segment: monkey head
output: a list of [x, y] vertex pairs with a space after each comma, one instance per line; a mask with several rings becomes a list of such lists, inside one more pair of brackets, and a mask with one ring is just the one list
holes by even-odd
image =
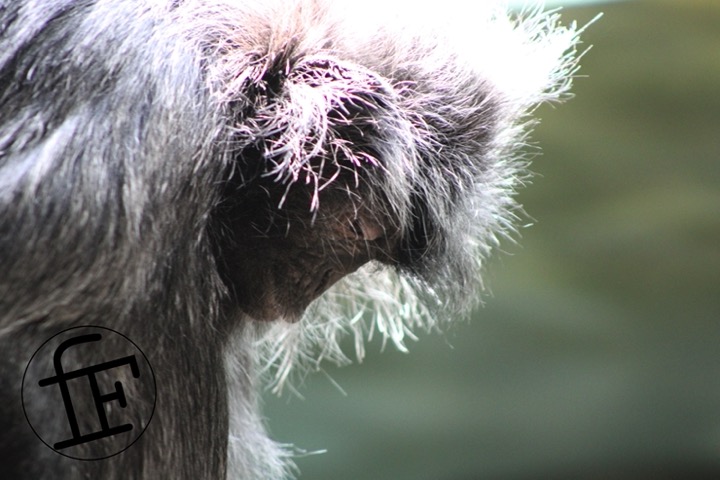
[[[477, 301], [481, 265], [502, 236], [510, 235], [518, 208], [512, 195], [525, 176], [526, 159], [522, 151], [530, 124], [526, 115], [541, 102], [561, 98], [570, 86], [577, 31], [559, 26], [557, 14], [532, 15], [524, 19], [488, 14], [475, 19], [476, 48], [467, 48], [466, 41], [434, 24], [425, 28], [384, 27], [358, 35], [343, 19], [317, 24], [318, 13], [305, 10], [289, 14], [293, 22], [275, 21], [270, 35], [263, 29], [236, 37], [237, 44], [223, 45], [220, 66], [211, 74], [234, 122], [231, 128], [232, 173], [212, 218], [212, 230], [218, 269], [228, 291], [229, 307], [257, 322], [281, 320], [284, 333], [269, 335], [273, 360], [288, 336], [286, 328], [304, 331], [293, 338], [310, 338], [317, 344], [334, 343], [337, 330], [349, 329], [361, 337], [364, 323], [350, 320], [367, 312], [379, 328], [400, 346], [412, 327], [432, 328], [444, 317], [464, 312]], [[334, 303], [344, 305], [344, 314], [330, 306]], [[393, 22], [406, 24], [401, 17], [391, 17]], [[492, 42], [503, 44], [496, 52]]]

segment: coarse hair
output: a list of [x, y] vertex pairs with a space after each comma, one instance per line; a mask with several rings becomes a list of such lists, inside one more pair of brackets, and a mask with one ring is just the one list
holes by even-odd
[[[502, 238], [511, 238], [522, 209], [513, 199], [516, 189], [530, 176], [527, 167], [533, 149], [526, 140], [536, 121], [529, 117], [541, 103], [566, 99], [577, 67], [578, 28], [561, 26], [559, 11], [544, 12], [538, 7], [510, 15], [502, 3], [488, 2], [468, 10], [459, 1], [440, 4], [421, 3], [409, 12], [407, 6], [394, 10], [364, 3], [361, 11], [336, 17], [338, 11], [313, 10], [311, 14], [291, 15], [291, 27], [273, 32], [272, 38], [282, 38], [304, 61], [314, 62], [329, 55], [347, 63], [342, 83], [333, 81], [326, 91], [302, 84], [295, 89], [290, 74], [286, 107], [266, 114], [272, 123], [286, 126], [276, 144], [282, 152], [270, 160], [289, 186], [298, 180], [315, 185], [320, 175], [307, 163], [315, 154], [349, 157], [354, 168], [370, 169], [372, 188], [362, 201], [390, 209], [401, 230], [422, 231], [420, 241], [429, 244], [420, 257], [392, 270], [372, 263], [345, 278], [312, 304], [300, 322], [266, 325], [259, 341], [265, 353], [261, 363], [274, 366], [273, 390], [280, 391], [291, 370], [304, 366], [314, 370], [325, 358], [339, 364], [349, 361], [338, 342], [344, 333], [353, 334], [356, 358], [364, 358], [364, 339], [377, 333], [403, 351], [406, 338], [415, 338], [414, 331], [431, 331], [446, 321], [464, 315], [480, 301], [483, 264]], [[372, 156], [365, 149], [345, 150], [343, 132], [348, 119], [325, 114], [347, 103], [363, 108], [363, 122], [373, 125]], [[321, 41], [332, 37], [332, 52], [327, 52]], [[289, 39], [309, 39], [296, 46]], [[250, 138], [273, 136], [252, 132]], [[341, 162], [329, 162], [332, 168], [342, 168]], [[385, 201], [371, 198], [381, 193]], [[275, 13], [266, 22], [272, 26]]]
[[[20, 425], [18, 406], [2, 406], [0, 448], [6, 457], [17, 454], [11, 472], [35, 478], [82, 471], [120, 479], [131, 461], [138, 477], [176, 468], [179, 476], [198, 478], [278, 479], [291, 477], [291, 451], [269, 439], [263, 426], [258, 393], [265, 385], [279, 393], [294, 371], [316, 370], [322, 361], [348, 362], [339, 340], [347, 333], [355, 338], [355, 356], [362, 360], [364, 338], [377, 334], [405, 350], [405, 340], [468, 312], [478, 301], [483, 263], [502, 238], [512, 235], [519, 208], [512, 196], [527, 177], [529, 116], [540, 103], [565, 98], [577, 68], [578, 28], [561, 25], [558, 12], [532, 8], [512, 15], [495, 3], [396, 4], [321, 0], [204, 0], [123, 2], [110, 0], [0, 1], [0, 343], [6, 356], [0, 368], [5, 383], [15, 388], [36, 337], [76, 325], [107, 325], [141, 341], [155, 369], [166, 373], [157, 384], [163, 399], [144, 444], [110, 460], [81, 466], [43, 449], [35, 461], [23, 460], [32, 447]], [[397, 232], [388, 261], [372, 261], [341, 280], [311, 304], [300, 319], [281, 316], [270, 323], [228, 307], [236, 299], [234, 261], [256, 254], [238, 247], [237, 212], [263, 211], [280, 222], [307, 214], [306, 226], [333, 221], [331, 205], [338, 197], [386, 231]], [[325, 242], [317, 246], [333, 257], [333, 245]], [[278, 299], [288, 294], [277, 289], [266, 294]]]

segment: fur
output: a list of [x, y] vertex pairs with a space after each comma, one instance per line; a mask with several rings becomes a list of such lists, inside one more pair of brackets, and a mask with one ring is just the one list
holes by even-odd
[[[311, 371], [323, 361], [348, 362], [339, 342], [346, 333], [355, 337], [355, 356], [362, 360], [364, 338], [376, 334], [405, 350], [405, 340], [467, 312], [477, 301], [483, 263], [502, 237], [511, 236], [518, 209], [512, 195], [526, 177], [526, 143], [536, 105], [565, 97], [576, 69], [577, 28], [561, 26], [558, 13], [531, 9], [514, 17], [495, 4], [467, 12], [467, 3], [411, 6], [313, 0], [230, 1], [0, 0], [0, 347], [4, 353], [0, 366], [0, 464], [7, 478], [196, 478], [281, 479], [293, 476], [290, 450], [269, 440], [263, 425], [258, 392], [266, 385], [279, 392], [294, 372]], [[155, 418], [137, 444], [120, 455], [98, 462], [79, 462], [54, 454], [30, 432], [17, 398], [25, 366], [39, 343], [61, 329], [87, 324], [116, 328], [140, 345], [157, 373], [158, 399]], [[257, 222], [240, 221], [257, 211], [289, 232], [337, 232], [340, 216], [350, 211], [367, 252], [346, 265], [348, 274], [300, 314], [286, 288], [259, 282], [250, 286], [239, 265], [256, 261], [261, 272], [294, 261], [302, 273], [308, 259], [282, 250], [274, 257], [258, 255], [243, 243]], [[314, 250], [335, 261], [346, 253], [322, 234]], [[315, 284], [313, 278], [299, 274], [293, 285]], [[313, 243], [300, 235], [301, 252]], [[262, 292], [261, 301], [243, 291]], [[42, 398], [31, 408], [44, 409]]]

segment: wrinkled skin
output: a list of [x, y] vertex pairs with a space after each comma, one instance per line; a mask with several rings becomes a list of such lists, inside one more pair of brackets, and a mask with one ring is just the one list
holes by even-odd
[[[310, 212], [308, 191], [298, 188], [286, 189], [270, 182], [251, 193], [240, 202], [219, 208], [225, 219], [224, 237], [220, 242], [224, 251], [221, 271], [239, 310], [256, 320], [267, 321], [278, 320], [297, 321], [310, 303], [342, 278], [367, 263], [374, 260], [389, 264], [397, 263], [400, 233], [387, 216], [372, 211], [359, 197], [358, 190], [331, 188], [320, 193], [321, 209], [317, 212]], [[283, 200], [283, 207], [275, 209], [267, 207], [277, 205]]]

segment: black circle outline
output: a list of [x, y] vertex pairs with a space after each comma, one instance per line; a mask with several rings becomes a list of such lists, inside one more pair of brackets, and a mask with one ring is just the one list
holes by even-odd
[[[150, 424], [154, 415], [157, 401], [157, 383], [153, 368], [147, 357], [137, 344], [124, 335], [110, 328], [92, 325], [80, 325], [63, 330], [53, 335], [41, 344], [29, 360], [23, 375], [21, 386], [21, 400], [24, 415], [28, 424], [33, 432], [43, 444], [55, 452], [67, 458], [82, 461], [98, 461], [113, 457], [125, 451], [133, 445], [143, 435]], [[54, 338], [68, 331], [81, 328], [94, 328], [106, 330], [114, 333], [122, 337], [133, 345], [141, 354], [149, 367], [153, 382], [153, 388], [154, 394], [152, 410], [150, 416], [143, 429], [131, 443], [121, 450], [113, 454], [97, 458], [78, 458], [61, 452], [55, 449], [46, 442], [34, 428], [28, 417], [25, 406], [24, 395], [25, 378], [31, 363], [40, 350], [49, 342]]]

